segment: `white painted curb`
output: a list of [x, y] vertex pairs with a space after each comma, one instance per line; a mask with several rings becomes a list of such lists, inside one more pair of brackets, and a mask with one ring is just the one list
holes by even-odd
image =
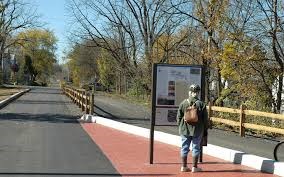
[[[210, 144], [203, 147], [203, 153], [218, 158], [238, 164], [244, 165], [261, 171], [263, 172], [270, 173], [284, 177], [284, 162], [276, 162], [270, 159], [265, 158], [257, 156], [243, 152], [222, 147]], [[83, 115], [81, 118], [82, 121], [97, 123], [106, 126], [119, 130], [129, 133], [147, 138], [149, 138], [150, 130], [145, 128], [140, 127], [119, 122], [101, 117], [97, 116], [87, 115]], [[155, 141], [157, 141], [168, 144], [180, 147], [180, 138], [179, 136], [166, 133], [159, 131], [154, 132]]]
[[21, 96], [25, 93], [29, 91], [30, 91], [30, 89], [26, 89], [13, 95], [1, 101], [0, 102], [0, 109], [4, 107], [11, 102]]

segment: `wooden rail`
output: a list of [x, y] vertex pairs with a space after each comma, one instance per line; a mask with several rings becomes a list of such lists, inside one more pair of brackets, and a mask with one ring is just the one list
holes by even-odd
[[[245, 106], [241, 105], [239, 109], [235, 109], [223, 107], [218, 107], [214, 106], [213, 107], [211, 103], [207, 106], [208, 112], [208, 116], [211, 121], [214, 122], [220, 123], [236, 127], [239, 127], [239, 132], [240, 136], [245, 136], [245, 129], [251, 129], [269, 132], [276, 133], [284, 135], [284, 129], [267, 126], [260, 125], [247, 122], [246, 121], [246, 116], [250, 115], [259, 117], [255, 117], [256, 119], [260, 117], [265, 117], [273, 119], [277, 119], [281, 121], [284, 121], [284, 115], [264, 112], [251, 110], [246, 110]], [[218, 112], [222, 112], [235, 114], [239, 114], [239, 121], [227, 120], [229, 119], [214, 117], [213, 115], [213, 111]]]
[[94, 112], [94, 92], [91, 93], [83, 89], [79, 89], [68, 86], [62, 86], [63, 93], [69, 97], [70, 97], [73, 102], [79, 106], [82, 110], [86, 112], [86, 114], [93, 114]]
[[[240, 109], [236, 109], [223, 107], [212, 106], [210, 102], [208, 106], [207, 105], [209, 119], [213, 122], [221, 123], [235, 127], [239, 127], [239, 132], [240, 136], [245, 136], [245, 130], [247, 129], [251, 129], [269, 132], [276, 133], [284, 135], [284, 129], [266, 126], [255, 124], [249, 123], [251, 122], [246, 122], [246, 116], [250, 115], [255, 116], [259, 116], [254, 118], [265, 117], [273, 119], [277, 119], [281, 121], [284, 121], [284, 115], [264, 112], [251, 110], [246, 110], [245, 106], [241, 105]], [[62, 89], [65, 94], [72, 99], [73, 102], [77, 104], [80, 108], [88, 114], [93, 114], [94, 112], [94, 92], [91, 93], [83, 89], [78, 89], [68, 86], [62, 86]], [[230, 120], [223, 118], [215, 117], [213, 116], [213, 112], [221, 112], [233, 114], [238, 114], [239, 116], [239, 121]]]

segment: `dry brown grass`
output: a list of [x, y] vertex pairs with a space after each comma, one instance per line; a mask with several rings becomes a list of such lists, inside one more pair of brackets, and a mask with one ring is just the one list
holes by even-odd
[[14, 88], [4, 87], [0, 87], [0, 101], [1, 101], [9, 97], [14, 94], [19, 92], [23, 90], [24, 89], [18, 88]]

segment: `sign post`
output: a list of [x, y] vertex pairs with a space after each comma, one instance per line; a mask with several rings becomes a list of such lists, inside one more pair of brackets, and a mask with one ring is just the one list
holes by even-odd
[[205, 70], [204, 66], [200, 65], [186, 65], [164, 64], [154, 64], [152, 72], [152, 111], [150, 133], [150, 149], [149, 153], [150, 157], [150, 164], [153, 164], [154, 138], [154, 129], [156, 125], [160, 125], [177, 126], [176, 119], [177, 111], [180, 103], [186, 98], [188, 98], [188, 89], [191, 84], [198, 84], [201, 88], [200, 100], [204, 101], [205, 97]]
[[154, 139], [154, 132], [155, 120], [156, 116], [155, 111], [156, 94], [156, 90], [157, 70], [157, 66], [158, 65], [154, 64], [152, 70], [152, 88], [151, 92], [152, 96], [152, 104], [151, 102], [152, 110], [151, 118], [150, 137], [150, 154], [149, 152], [150, 158], [150, 164], [153, 164], [153, 155]]

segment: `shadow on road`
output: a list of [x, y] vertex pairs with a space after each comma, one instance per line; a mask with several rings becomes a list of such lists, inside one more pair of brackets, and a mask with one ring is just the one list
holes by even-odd
[[59, 123], [78, 123], [77, 118], [76, 116], [65, 115], [61, 114], [37, 114], [19, 113], [1, 113], [0, 117], [0, 121], [8, 120], [10, 121], [29, 122], [29, 121], [40, 122]]
[[[100, 107], [96, 105], [94, 105], [95, 108], [108, 115], [107, 119], [108, 118], [114, 119], [118, 119], [120, 118], [116, 116], [107, 111], [106, 111]], [[103, 116], [101, 115], [100, 115], [96, 112], [94, 113], [98, 115], [99, 116]]]
[[45, 101], [34, 100], [25, 100], [21, 99], [23, 100], [18, 100], [13, 104], [46, 104], [50, 105], [48, 104], [52, 105], [57, 104], [59, 105], [70, 104], [73, 102], [69, 101], [50, 101], [44, 100]]
[[[139, 117], [141, 118], [134, 116], [135, 117], [131, 117], [120, 115], [115, 115], [107, 111], [106, 111], [100, 107], [96, 105], [94, 105], [95, 109], [95, 115], [96, 115], [110, 119], [114, 120], [118, 120], [118, 121], [127, 123], [127, 121], [136, 121], [138, 125], [138, 122], [143, 122], [151, 120], [148, 118], [143, 118]], [[97, 111], [98, 110], [100, 111]]]
[[[58, 94], [58, 95], [63, 93], [61, 89], [59, 88], [42, 87], [30, 87], [30, 89], [31, 89], [29, 93], [36, 94], [46, 94], [44, 95], [48, 94], [46, 95], [51, 94]], [[29, 88], [28, 86], [27, 88]]]
[[30, 90], [30, 93], [35, 94], [39, 94], [52, 95], [57, 94], [58, 95], [62, 95], [62, 92], [57, 90], [53, 91], [48, 90], [50, 91], [47, 90], [46, 92], [44, 91], [42, 91], [32, 90], [31, 92]]

